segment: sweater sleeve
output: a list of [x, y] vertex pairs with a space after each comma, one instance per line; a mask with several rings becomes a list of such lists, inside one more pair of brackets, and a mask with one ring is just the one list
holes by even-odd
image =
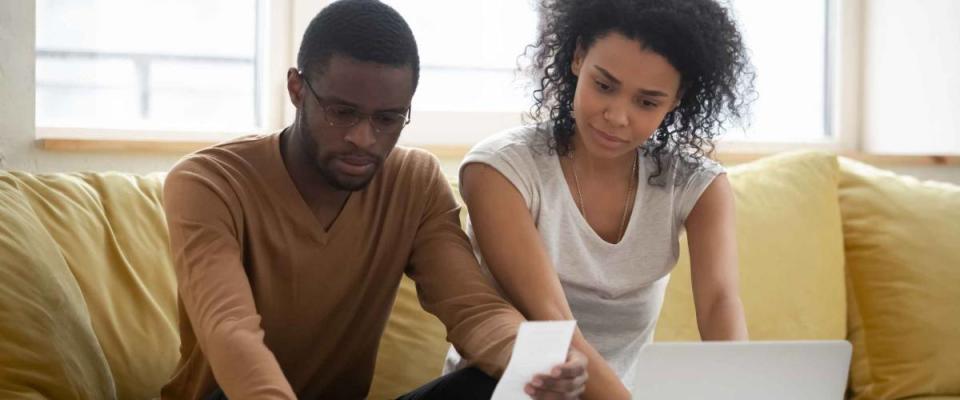
[[422, 191], [425, 203], [424, 211], [419, 228], [416, 233], [408, 274], [417, 284], [418, 297], [424, 309], [437, 316], [447, 329], [448, 339], [460, 353], [475, 366], [492, 376], [499, 377], [505, 368], [510, 356], [513, 344], [519, 325], [524, 319], [521, 314], [500, 297], [482, 274], [469, 242], [459, 223], [460, 208], [435, 159], [430, 166], [430, 177]]
[[178, 164], [167, 177], [164, 189], [164, 207], [167, 219], [180, 299], [192, 325], [199, 345], [207, 360], [218, 384], [230, 399], [296, 399], [294, 393], [271, 350], [264, 343], [264, 335], [250, 285], [242, 263], [242, 252], [239, 239], [242, 221], [236, 194], [230, 187], [227, 180], [214, 172], [216, 168], [194, 159], [187, 159]]

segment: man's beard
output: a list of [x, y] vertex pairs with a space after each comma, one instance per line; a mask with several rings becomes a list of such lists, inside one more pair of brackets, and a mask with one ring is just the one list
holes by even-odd
[[364, 189], [376, 175], [382, 164], [382, 159], [371, 154], [360, 151], [355, 152], [374, 159], [374, 167], [369, 176], [353, 178], [343, 176], [337, 173], [332, 166], [335, 159], [342, 154], [328, 154], [322, 158], [319, 156], [320, 150], [318, 145], [311, 134], [310, 126], [305, 116], [301, 115], [301, 135], [303, 142], [302, 150], [329, 186], [337, 190], [346, 191], [356, 191]]
[[318, 171], [328, 184], [337, 190], [348, 191], [356, 191], [364, 189], [372, 180], [375, 176], [381, 165], [380, 161], [375, 162], [373, 170], [368, 177], [346, 178], [337, 174], [331, 166], [332, 162], [336, 155], [333, 155], [325, 160], [320, 160], [315, 158]]

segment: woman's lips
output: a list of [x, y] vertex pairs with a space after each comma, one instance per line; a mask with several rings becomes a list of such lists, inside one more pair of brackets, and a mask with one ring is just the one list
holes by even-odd
[[594, 132], [598, 142], [601, 146], [613, 149], [621, 147], [628, 142], [613, 135], [607, 133], [601, 130], [595, 128], [591, 126], [591, 128]]

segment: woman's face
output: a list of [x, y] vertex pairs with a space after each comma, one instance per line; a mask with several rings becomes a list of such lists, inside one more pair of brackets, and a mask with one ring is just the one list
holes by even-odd
[[582, 144], [590, 154], [606, 158], [615, 158], [632, 151], [646, 141], [660, 125], [666, 114], [677, 106], [681, 78], [679, 73], [663, 56], [642, 47], [642, 43], [614, 32], [600, 38], [588, 49], [578, 49], [572, 64], [573, 74], [579, 77], [574, 99], [574, 113], [577, 131], [574, 140]]

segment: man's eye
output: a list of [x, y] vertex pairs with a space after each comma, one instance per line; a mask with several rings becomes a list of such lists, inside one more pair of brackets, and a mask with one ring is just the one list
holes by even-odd
[[340, 117], [347, 117], [352, 116], [356, 114], [356, 110], [351, 108], [345, 107], [334, 107], [330, 110], [336, 115]]
[[398, 123], [404, 118], [397, 114], [375, 114], [374, 119], [379, 123], [387, 125]]

